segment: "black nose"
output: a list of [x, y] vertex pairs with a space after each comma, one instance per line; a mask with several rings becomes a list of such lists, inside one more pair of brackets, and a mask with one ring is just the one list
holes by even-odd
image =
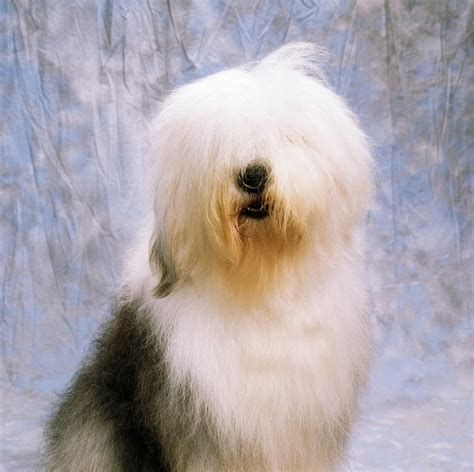
[[255, 164], [250, 164], [239, 174], [238, 179], [238, 184], [240, 188], [244, 191], [248, 193], [259, 193], [263, 192], [267, 183], [268, 177], [268, 169], [264, 165], [253, 163]]

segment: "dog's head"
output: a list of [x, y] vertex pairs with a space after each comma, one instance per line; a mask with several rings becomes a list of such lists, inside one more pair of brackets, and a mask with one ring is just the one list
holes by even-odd
[[316, 264], [336, 246], [349, 243], [352, 230], [365, 214], [372, 190], [371, 158], [366, 139], [357, 122], [342, 100], [314, 74], [314, 45], [292, 44], [277, 51], [261, 62], [219, 73], [178, 89], [165, 101], [151, 131], [154, 164], [152, 179], [154, 210], [154, 232], [151, 243], [150, 258], [152, 269], [160, 279], [154, 294], [164, 297], [185, 280], [203, 280], [213, 277], [213, 283], [228, 283], [233, 289], [260, 294], [292, 269], [307, 264]]

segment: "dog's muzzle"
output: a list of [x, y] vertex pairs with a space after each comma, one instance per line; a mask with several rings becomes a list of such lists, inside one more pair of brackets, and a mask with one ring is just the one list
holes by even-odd
[[268, 205], [265, 202], [263, 195], [268, 183], [269, 175], [268, 169], [265, 165], [258, 163], [250, 163], [244, 170], [239, 173], [237, 180], [237, 184], [240, 190], [250, 195], [250, 201], [242, 208], [241, 213], [242, 216], [258, 220], [263, 219], [269, 215]]

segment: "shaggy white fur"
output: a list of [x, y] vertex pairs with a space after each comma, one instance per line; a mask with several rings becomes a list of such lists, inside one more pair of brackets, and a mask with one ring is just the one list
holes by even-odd
[[310, 44], [290, 44], [272, 54], [261, 62], [222, 72], [178, 89], [165, 101], [151, 129], [151, 157], [148, 200], [151, 204], [138, 241], [127, 262], [124, 294], [89, 357], [63, 396], [46, 429], [47, 448], [43, 462], [48, 471], [178, 472], [239, 471], [334, 471], [341, 462], [357, 410], [358, 396], [367, 379], [370, 360], [370, 330], [363, 284], [362, 225], [373, 191], [372, 160], [366, 138], [346, 105], [324, 82], [313, 59], [316, 49]]
[[[314, 61], [316, 50], [312, 44], [298, 43], [283, 47], [260, 62], [224, 71], [180, 88], [168, 97], [151, 128], [150, 207], [139, 240], [131, 254], [125, 272], [131, 298], [142, 300], [156, 335], [165, 347], [164, 356], [173, 388], [178, 392], [183, 384], [190, 386], [194, 408], [217, 431], [219, 456], [196, 449], [186, 464], [188, 470], [334, 470], [343, 456], [348, 434], [356, 414], [359, 391], [366, 381], [370, 357], [370, 331], [362, 271], [362, 226], [373, 192], [372, 156], [366, 138], [348, 107], [327, 85]], [[267, 170], [264, 190], [256, 195], [239, 188], [239, 176], [255, 163]], [[262, 210], [257, 219], [248, 216], [252, 210]]]

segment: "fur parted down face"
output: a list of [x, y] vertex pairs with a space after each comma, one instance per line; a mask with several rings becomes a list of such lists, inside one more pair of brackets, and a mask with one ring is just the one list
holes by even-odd
[[[152, 239], [150, 260], [153, 269], [161, 280], [155, 292], [158, 297], [165, 296], [183, 281], [213, 277], [215, 286], [242, 298], [262, 297], [278, 284], [284, 284], [286, 275], [294, 276], [311, 253], [311, 260], [328, 255], [340, 238], [348, 237], [353, 225], [365, 215], [372, 188], [370, 155], [365, 138], [351, 113], [340, 98], [330, 90], [321, 77], [308, 75], [319, 72], [314, 62], [314, 46], [297, 44], [279, 50], [261, 63], [221, 72], [181, 88], [166, 100], [151, 130], [154, 166], [151, 172], [154, 208], [154, 235]], [[243, 191], [238, 178], [250, 166], [262, 166], [267, 172], [264, 189], [257, 194]]]

